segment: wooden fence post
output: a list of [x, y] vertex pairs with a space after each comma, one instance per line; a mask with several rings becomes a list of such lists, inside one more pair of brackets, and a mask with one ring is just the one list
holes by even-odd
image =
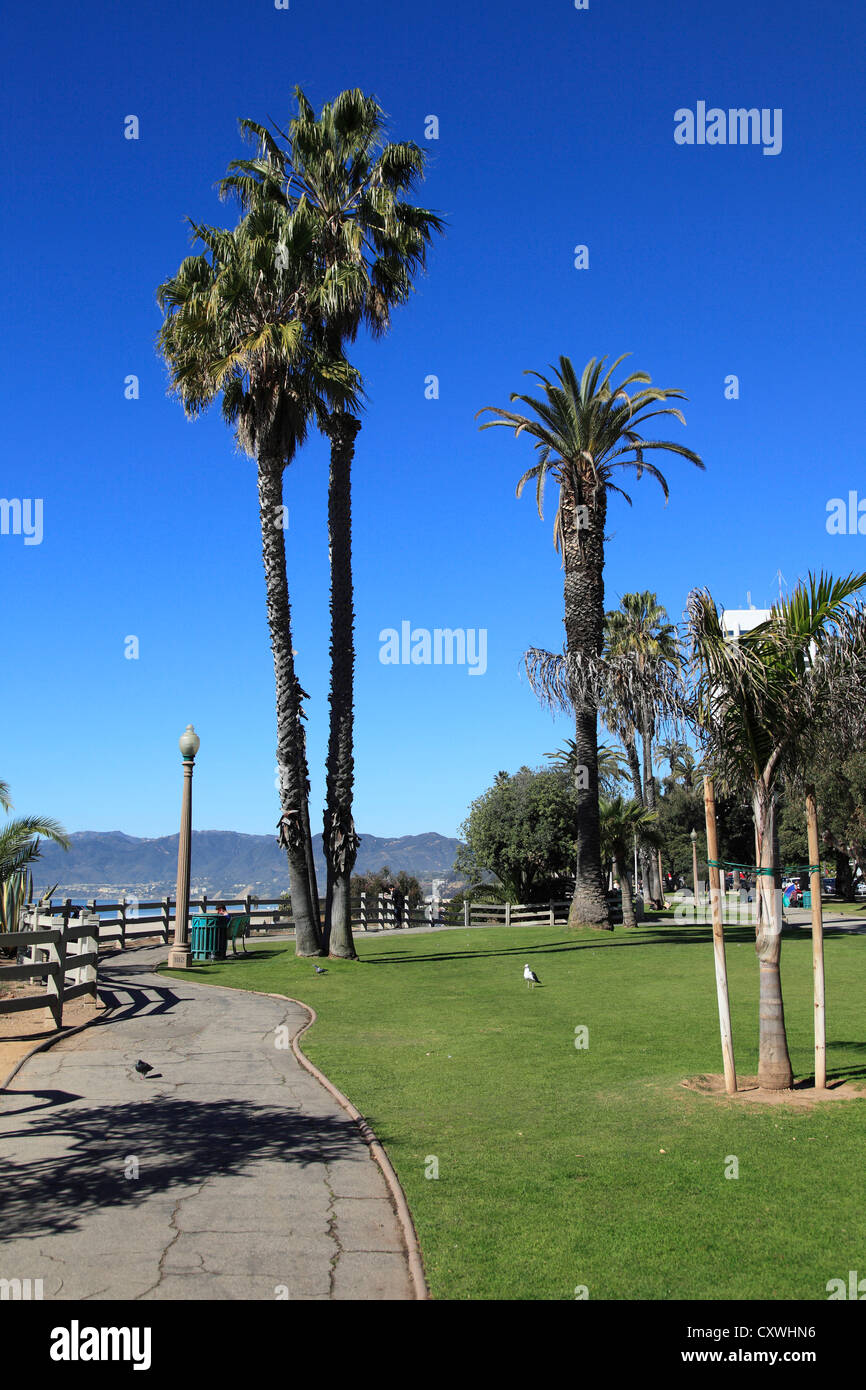
[[162, 902], [162, 923], [163, 943], [167, 944], [169, 939], [171, 898], [167, 895]]
[[361, 929], [365, 932], [367, 931], [366, 897], [366, 892], [361, 890], [360, 897], [360, 904], [359, 908], [360, 924]]
[[468, 928], [471, 924], [471, 905], [468, 900], [464, 899], [463, 909], [464, 907], [464, 926]]
[[510, 928], [511, 922], [511, 903], [507, 900], [505, 904], [505, 926]]
[[[55, 967], [47, 977], [46, 982], [47, 1005], [52, 1013], [55, 1029], [60, 1030], [62, 1026], [66, 955], [66, 930], [68, 918], [64, 915], [57, 929], [56, 939], [48, 944], [49, 962]], [[38, 930], [39, 919], [37, 913], [36, 921]], [[51, 919], [47, 921], [50, 928]]]
[[549, 909], [549, 923], [550, 927], [555, 926], [555, 904], [553, 900], [550, 900]]
[[90, 913], [88, 923], [92, 928], [93, 934], [79, 939], [79, 950], [85, 954], [95, 953], [97, 960], [91, 965], [86, 965], [80, 968], [81, 983], [91, 984], [91, 994], [94, 1006], [98, 1004], [98, 993], [97, 988], [98, 980], [99, 918], [95, 913]]
[[710, 885], [716, 982], [726, 1090], [727, 1094], [736, 1094], [737, 1086], [732, 1037], [720, 889], [719, 884], [718, 843], [713, 784], [711, 778], [704, 778], [704, 798]]
[[126, 945], [126, 903], [125, 898], [119, 903], [119, 908], [121, 920], [120, 924], [121, 936], [121, 950], [125, 949]]

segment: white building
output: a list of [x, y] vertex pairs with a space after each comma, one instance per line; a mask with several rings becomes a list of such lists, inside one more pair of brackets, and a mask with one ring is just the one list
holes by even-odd
[[729, 638], [737, 638], [744, 632], [750, 631], [760, 624], [770, 620], [771, 610], [757, 608], [752, 604], [748, 609], [728, 610], [723, 610], [721, 617], [721, 625], [725, 636]]

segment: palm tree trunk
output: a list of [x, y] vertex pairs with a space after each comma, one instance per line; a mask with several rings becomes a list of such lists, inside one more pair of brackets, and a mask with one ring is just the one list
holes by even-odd
[[641, 805], [645, 805], [639, 760], [636, 745], [635, 733], [632, 732], [622, 737], [633, 786], [635, 798]]
[[614, 854], [614, 870], [620, 884], [622, 905], [623, 927], [633, 928], [637, 926], [632, 892], [627, 869], [618, 854]]
[[[568, 925], [571, 929], [587, 924], [600, 929], [612, 929], [600, 858], [600, 834], [597, 778], [594, 782], [590, 773], [590, 786], [577, 790], [577, 831], [575, 892], [569, 909]], [[590, 768], [597, 763], [597, 726], [595, 712], [580, 712], [576, 713], [576, 745], [580, 763]]]
[[354, 772], [353, 742], [354, 618], [351, 548], [351, 468], [360, 421], [345, 412], [334, 412], [329, 418], [327, 431], [331, 444], [328, 512], [331, 572], [331, 659], [330, 718], [323, 844], [328, 874], [325, 933], [326, 946], [331, 957], [356, 959], [351, 922], [351, 876], [360, 842], [355, 830], [352, 811]]
[[763, 910], [756, 928], [756, 951], [759, 962], [760, 987], [759, 1024], [759, 1085], [772, 1090], [789, 1089], [793, 1083], [793, 1073], [787, 1043], [780, 975], [781, 927], [775, 880], [773, 841], [775, 813], [773, 792], [761, 781], [754, 787], [753, 806], [758, 852], [756, 863], [764, 872], [758, 873], [757, 886]]
[[319, 928], [311, 906], [306, 848], [305, 813], [306, 794], [300, 733], [301, 703], [300, 688], [294, 669], [291, 632], [291, 614], [286, 573], [284, 531], [275, 519], [282, 516], [283, 458], [260, 456], [258, 462], [258, 484], [263, 558], [266, 580], [267, 610], [276, 681], [277, 740], [281, 810], [278, 838], [287, 855], [297, 956], [321, 955]]
[[[645, 794], [641, 776], [640, 762], [637, 750], [635, 734], [633, 730], [627, 733], [622, 734], [623, 743], [634, 791], [635, 798], [642, 806], [646, 806]], [[641, 876], [640, 884], [636, 881], [634, 886], [636, 894], [642, 885], [645, 898], [649, 898], [649, 859], [648, 852], [645, 846], [640, 846], [638, 853]]]
[[309, 795], [310, 789], [305, 731], [301, 725], [300, 749], [301, 753], [301, 765], [300, 772], [305, 790], [303, 809], [305, 852], [312, 910], [315, 921], [321, 926], [321, 910], [313, 849], [311, 826], [309, 812]]
[[[643, 758], [643, 780], [646, 809], [652, 811], [656, 810], [656, 799], [652, 760], [652, 728], [650, 722], [645, 720], [641, 730]], [[645, 881], [647, 885], [648, 893], [654, 907], [659, 908], [663, 906], [663, 899], [656, 857], [645, 850], [648, 876]]]
[[[583, 654], [596, 659], [602, 651], [604, 630], [604, 525], [606, 509], [606, 495], [602, 487], [585, 499], [566, 497], [564, 488], [560, 503], [563, 540], [566, 644], [568, 656], [577, 657]], [[575, 893], [569, 910], [568, 927], [589, 925], [599, 929], [612, 929], [601, 864], [597, 728], [598, 713], [596, 704], [588, 700], [572, 677], [572, 698], [576, 729], [575, 743], [577, 763], [587, 769], [586, 785], [577, 789], [577, 840]], [[590, 527], [579, 528], [576, 523], [575, 507], [584, 501], [589, 504]]]

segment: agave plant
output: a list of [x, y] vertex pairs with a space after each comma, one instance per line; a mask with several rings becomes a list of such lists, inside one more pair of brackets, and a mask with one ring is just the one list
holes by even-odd
[[[14, 933], [22, 929], [23, 908], [33, 902], [33, 881], [32, 872], [21, 869], [9, 876], [0, 886], [0, 933]], [[59, 885], [57, 883], [43, 892], [37, 901], [41, 904], [49, 900]]]

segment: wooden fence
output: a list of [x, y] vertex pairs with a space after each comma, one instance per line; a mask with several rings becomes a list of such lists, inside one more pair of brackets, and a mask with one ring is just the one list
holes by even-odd
[[[98, 937], [100, 944], [118, 944], [122, 948], [139, 940], [156, 936], [166, 943], [173, 937], [175, 918], [175, 898], [168, 897], [158, 900], [123, 899], [118, 902], [91, 900], [84, 909], [67, 898], [61, 902], [51, 901], [40, 908], [40, 912], [74, 922], [76, 912], [97, 915], [99, 924]], [[291, 918], [279, 900], [248, 897], [242, 899], [210, 898], [206, 895], [189, 901], [189, 918], [212, 911], [217, 901], [225, 904], [230, 915], [248, 914], [252, 928], [286, 929], [292, 927]], [[0, 937], [0, 946], [10, 939], [5, 934]]]
[[[41, 973], [52, 980], [61, 957], [52, 953], [68, 942], [70, 960], [75, 954], [78, 940], [96, 941], [90, 953], [105, 945], [124, 948], [158, 936], [165, 945], [174, 937], [175, 901], [171, 896], [157, 900], [122, 899], [118, 901], [91, 900], [86, 907], [76, 906], [70, 899], [51, 901], [39, 907], [39, 940], [35, 940], [33, 931], [0, 934], [2, 948], [44, 948], [48, 954], [38, 971], [29, 971], [27, 964], [0, 967], [0, 981]], [[442, 925], [445, 908], [437, 902], [412, 907], [384, 893], [371, 900], [364, 892], [352, 905], [352, 929], [368, 932]], [[569, 899], [541, 904], [463, 902], [463, 925], [555, 925], [568, 921]], [[246, 914], [253, 931], [293, 931], [291, 914], [281, 899], [263, 899], [255, 897], [211, 899], [206, 895], [189, 901], [189, 918], [212, 911], [217, 901], [224, 902], [229, 915]], [[0, 1009], [38, 1007], [34, 1002], [0, 1001]], [[31, 924], [33, 908], [24, 909]]]
[[[86, 912], [99, 918], [99, 943], [117, 943], [122, 949], [140, 939], [158, 936], [166, 943], [172, 938], [175, 919], [175, 899], [170, 897], [148, 901], [133, 899], [110, 901], [91, 900], [85, 909], [77, 906], [69, 899], [44, 905], [39, 911], [65, 921], [75, 921], [75, 913]], [[441, 924], [444, 909], [437, 903], [412, 908], [383, 893], [374, 901], [362, 893], [359, 900], [352, 903], [352, 928], [368, 931]], [[291, 911], [281, 899], [263, 899], [250, 895], [243, 898], [211, 898], [206, 895], [189, 901], [189, 918], [214, 911], [216, 902], [225, 903], [228, 915], [247, 914], [253, 930], [293, 931]], [[0, 946], [10, 941], [9, 936], [1, 935]]]
[[528, 926], [561, 924], [567, 922], [570, 905], [570, 901], [551, 901], [546, 904], [485, 903], [465, 901], [463, 905], [465, 926], [486, 924], [491, 925], [524, 925]]
[[58, 923], [55, 918], [41, 911], [35, 915], [32, 910], [24, 915], [30, 929], [0, 936], [2, 947], [15, 949], [18, 955], [26, 954], [26, 959], [13, 965], [0, 965], [0, 985], [18, 980], [45, 980], [45, 994], [0, 1000], [0, 1013], [13, 1013], [21, 1011], [49, 1008], [56, 1028], [61, 1029], [65, 1002], [86, 994], [97, 1003], [99, 918], [89, 912], [78, 918], [64, 918]]
[[368, 901], [367, 894], [362, 892], [358, 903], [352, 902], [352, 927], [368, 932], [372, 931], [438, 925], [442, 923], [444, 914], [442, 905], [435, 903], [412, 907], [404, 899], [402, 903], [385, 894], [378, 895], [377, 899]]

